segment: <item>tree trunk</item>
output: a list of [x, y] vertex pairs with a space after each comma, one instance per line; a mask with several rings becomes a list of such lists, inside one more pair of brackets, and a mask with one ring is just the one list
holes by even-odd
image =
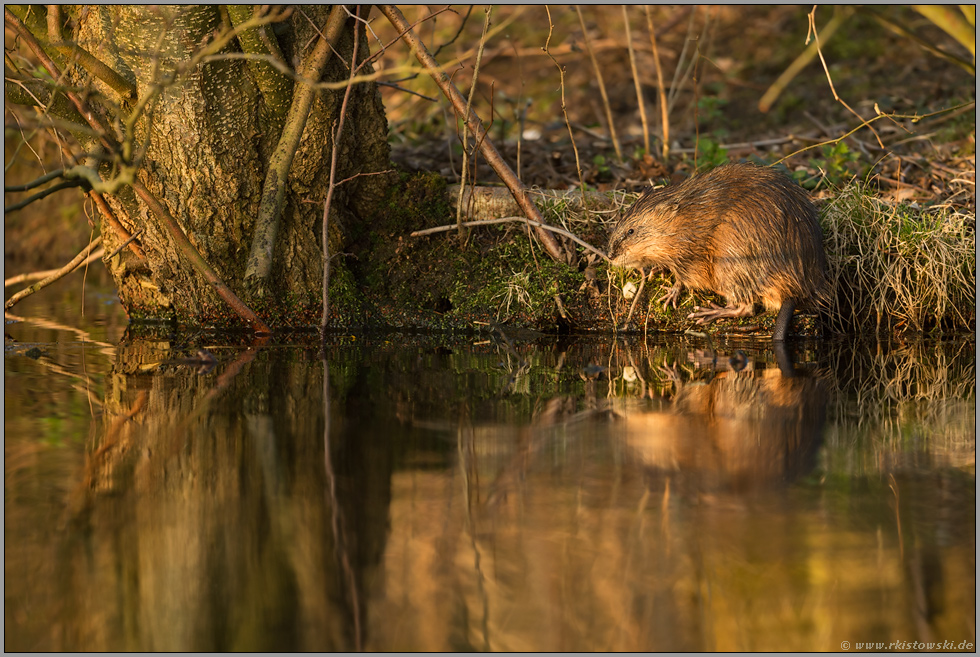
[[[135, 125], [134, 151], [147, 148], [137, 178], [169, 211], [192, 243], [230, 289], [271, 324], [318, 324], [322, 270], [321, 235], [323, 205], [329, 183], [333, 124], [338, 117], [344, 90], [318, 90], [287, 177], [285, 200], [275, 242], [273, 266], [263, 300], [251, 295], [243, 280], [271, 155], [275, 149], [294, 88], [300, 83], [262, 62], [231, 57], [202, 63], [164, 89]], [[146, 98], [163, 77], [191, 59], [208, 38], [241, 22], [242, 7], [192, 6], [151, 8], [146, 6], [90, 6], [74, 14], [72, 40], [136, 85], [138, 99]], [[171, 234], [128, 185], [106, 199], [125, 229], [139, 234], [145, 260], [124, 249], [106, 263], [116, 283], [121, 302], [133, 318], [176, 319], [179, 323], [226, 325], [240, 322], [203, 276], [191, 266]], [[339, 142], [336, 180], [388, 169], [387, 122], [375, 83], [356, 84], [348, 100], [346, 126]], [[251, 30], [252, 41], [280, 50], [282, 61], [294, 72], [313, 49], [326, 25], [332, 6], [298, 7], [287, 20]], [[335, 190], [331, 211], [331, 251], [341, 251], [349, 227], [370, 217], [371, 210], [387, 184], [387, 176], [357, 176]], [[322, 81], [347, 80], [356, 29], [360, 30], [358, 62], [369, 56], [363, 25], [348, 17], [339, 41], [325, 67]], [[102, 223], [107, 254], [113, 253], [123, 240]], [[242, 52], [245, 34], [224, 46], [221, 55]], [[117, 100], [120, 96], [98, 80], [92, 83], [106, 98]], [[121, 116], [127, 117], [137, 101], [123, 101]], [[268, 78], [275, 80], [279, 93], [269, 93]], [[86, 71], [73, 69], [79, 87]], [[103, 179], [109, 175], [109, 166], [102, 166]]]

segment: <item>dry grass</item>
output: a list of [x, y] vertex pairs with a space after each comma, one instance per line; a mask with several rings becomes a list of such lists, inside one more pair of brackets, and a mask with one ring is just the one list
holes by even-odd
[[851, 183], [829, 202], [822, 213], [829, 268], [834, 291], [829, 309], [831, 327], [839, 332], [891, 329], [916, 332], [973, 330], [975, 326], [976, 265], [975, 217], [943, 204], [930, 207], [890, 203], [867, 192], [860, 183]]

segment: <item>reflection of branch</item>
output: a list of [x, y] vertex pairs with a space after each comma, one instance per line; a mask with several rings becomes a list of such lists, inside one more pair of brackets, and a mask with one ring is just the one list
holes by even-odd
[[105, 342], [94, 340], [88, 332], [82, 329], [58, 323], [44, 318], [19, 316], [6, 312], [4, 314], [5, 320], [9, 320], [17, 322], [25, 322], [40, 328], [48, 329], [58, 331], [63, 331], [75, 334], [81, 341], [90, 343], [102, 347], [99, 352], [109, 356], [115, 356], [115, 345]]
[[336, 494], [336, 477], [331, 460], [330, 426], [329, 366], [325, 349], [321, 345], [323, 366], [324, 449], [324, 463], [327, 485], [326, 498], [331, 511], [331, 521], [337, 556], [349, 590], [355, 640], [355, 651], [362, 651], [362, 643], [360, 621], [360, 607], [357, 582], [348, 552], [345, 525], [343, 521], [343, 513]]

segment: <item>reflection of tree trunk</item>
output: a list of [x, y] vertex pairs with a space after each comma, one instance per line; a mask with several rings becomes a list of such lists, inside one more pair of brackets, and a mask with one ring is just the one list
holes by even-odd
[[[114, 373], [107, 378], [105, 433], [89, 456], [88, 489], [75, 492], [93, 502], [75, 510], [72, 523], [86, 523], [87, 532], [72, 532], [62, 582], [66, 613], [61, 622], [80, 636], [76, 649], [119, 650], [350, 650], [355, 646], [343, 573], [336, 567], [335, 535], [331, 525], [332, 508], [325, 502], [321, 369], [318, 361], [284, 360], [265, 350], [241, 352], [236, 360], [223, 358], [211, 374], [198, 374], [196, 366], [175, 361], [166, 343], [141, 342], [120, 346]], [[352, 561], [359, 586], [378, 563], [385, 537], [390, 470], [363, 476], [364, 467], [378, 468], [377, 449], [349, 459], [342, 443], [334, 456], [341, 483], [340, 501], [350, 547], [360, 552]], [[92, 591], [106, 592], [96, 609], [80, 603]], [[341, 429], [333, 431], [337, 443], [353, 437]], [[88, 545], [76, 544], [84, 533]]]
[[[138, 179], [170, 210], [194, 244], [236, 294], [250, 302], [242, 283], [269, 158], [279, 138], [279, 123], [260, 92], [248, 62], [227, 59], [199, 66], [183, 83], [163, 90], [149, 117], [137, 123], [136, 148], [145, 141], [148, 151]], [[332, 127], [344, 90], [318, 92], [290, 171], [285, 206], [278, 234], [270, 285], [275, 297], [301, 314], [303, 305], [318, 305], [321, 276], [320, 232], [322, 207], [329, 175]], [[135, 83], [141, 98], [153, 88], [155, 64], [166, 69], [188, 59], [205, 37], [223, 26], [217, 6], [193, 6], [152, 11], [142, 6], [102, 6], [81, 14], [76, 38], [81, 45]], [[228, 313], [207, 282], [186, 263], [169, 235], [130, 189], [108, 199], [119, 220], [132, 232], [146, 227], [141, 239], [147, 257], [144, 263], [125, 251], [108, 263], [124, 305], [134, 315], [171, 316], [194, 322], [222, 320]], [[387, 169], [388, 150], [383, 108], [375, 84], [365, 83], [353, 88], [338, 163], [337, 179]], [[290, 20], [264, 30], [280, 45], [285, 62], [296, 62], [308, 55], [308, 45], [325, 23], [330, 7], [316, 6], [294, 12]], [[365, 220], [383, 187], [383, 176], [361, 176], [340, 187], [333, 202], [334, 226], [345, 233], [353, 222]], [[347, 64], [334, 57], [327, 63], [324, 80], [346, 80], [353, 40], [352, 19], [336, 48]], [[112, 252], [121, 241], [111, 231], [103, 231], [107, 251]], [[367, 55], [366, 38], [361, 37], [361, 60]], [[162, 38], [159, 58], [154, 56], [155, 44]]]

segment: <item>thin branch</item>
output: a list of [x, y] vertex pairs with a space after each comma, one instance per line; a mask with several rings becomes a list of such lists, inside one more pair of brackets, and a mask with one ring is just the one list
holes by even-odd
[[631, 28], [626, 5], [622, 5], [623, 18], [631, 68], [637, 99], [643, 133], [644, 145], [645, 153], [650, 154], [650, 144], [649, 129], [644, 99], [636, 62], [636, 56], [632, 40], [631, 32]]
[[[460, 188], [457, 203], [457, 220], [459, 236], [462, 240], [466, 235], [462, 224], [463, 208], [463, 198], [469, 164], [470, 156], [468, 149], [469, 126], [464, 120], [462, 140], [463, 156]], [[488, 5], [485, 10], [485, 20], [478, 50], [465, 110], [463, 116], [469, 116], [472, 109], [472, 102], [478, 82], [479, 69], [482, 59], [488, 31], [491, 20], [492, 7]]]
[[[370, 56], [358, 66], [358, 70], [367, 65], [375, 59], [386, 53], [388, 47], [389, 47], [398, 41], [403, 39], [404, 32], [400, 31], [391, 41], [382, 45], [380, 50]], [[427, 16], [412, 23], [410, 28], [413, 28], [420, 24], [433, 18], [446, 11], [451, 11], [456, 12], [448, 5], [440, 9], [433, 12]], [[410, 76], [404, 80], [414, 79], [418, 74]]]
[[560, 99], [563, 116], [575, 157], [576, 169], [582, 194], [585, 200], [587, 192], [582, 171], [579, 153], [572, 129], [572, 125], [569, 120], [565, 98], [564, 69], [550, 51], [550, 42], [554, 28], [554, 24], [551, 17], [550, 10], [546, 4], [545, 8], [548, 17], [549, 29], [545, 45], [541, 48], [550, 58], [559, 70], [560, 80]]
[[63, 175], [64, 171], [63, 169], [58, 169], [42, 176], [30, 182], [20, 185], [4, 186], [4, 192], [14, 192], [27, 191], [50, 181]]
[[144, 231], [142, 228], [134, 233], [124, 242], [111, 253], [105, 260], [109, 261], [121, 252], [125, 248], [135, 241]]
[[[522, 222], [559, 234], [568, 238], [601, 257], [607, 262], [612, 263], [606, 254], [568, 231], [545, 223], [515, 216], [492, 219], [463, 222], [464, 226], [494, 225], [503, 223]], [[452, 224], [411, 232], [410, 237], [417, 237], [449, 231], [457, 228], [457, 224]]]
[[770, 166], [774, 166], [801, 153], [817, 148], [828, 145], [835, 145], [857, 132], [861, 129], [881, 119], [909, 118], [915, 121], [913, 116], [880, 114], [870, 119], [862, 119], [861, 123], [844, 134], [837, 138], [811, 144], [787, 155], [772, 163]]
[[[758, 104], [759, 111], [765, 113], [769, 111], [775, 102], [789, 84], [817, 54], [818, 41], [814, 40], [804, 50], [777, 79], [763, 95]], [[842, 8], [835, 11], [831, 19], [824, 27], [820, 34], [820, 38], [826, 43], [830, 38], [853, 12], [848, 8]]]
[[[42, 280], [48, 277], [60, 273], [60, 269], [47, 270], [20, 274], [4, 280], [4, 287], [8, 287], [14, 285], [35, 280]], [[104, 254], [105, 250], [100, 248], [88, 256], [78, 267], [87, 265], [101, 258]]]
[[98, 237], [87, 246], [67, 264], [39, 282], [14, 294], [5, 304], [5, 310], [9, 310], [20, 301], [59, 280], [76, 269], [84, 264], [94, 249], [102, 242], [102, 238]]
[[383, 174], [393, 173], [396, 171], [393, 169], [387, 169], [382, 171], [370, 172], [361, 172], [348, 177], [336, 183], [336, 186], [340, 186], [352, 180], [362, 176], [382, 175]]
[[[325, 342], [329, 316], [329, 213], [335, 188], [335, 183], [337, 155], [346, 117], [348, 102], [353, 85], [348, 84], [344, 94], [331, 146], [331, 161], [328, 190], [324, 203], [322, 233], [323, 274], [322, 287], [322, 305], [321, 341]], [[360, 31], [355, 23], [349, 78], [353, 78], [356, 72], [355, 66], [359, 42]]]
[[[38, 59], [43, 67], [53, 79], [60, 80], [62, 75], [57, 66], [27, 27], [5, 6], [4, 11], [5, 24], [16, 35], [21, 38]], [[110, 150], [115, 150], [113, 141], [97, 118], [88, 107], [86, 102], [73, 91], [66, 91], [66, 94], [80, 114], [99, 135], [100, 142]]]
[[379, 81], [376, 83], [380, 86], [385, 86], [396, 89], [396, 90], [410, 94], [431, 102], [438, 102], [438, 99], [423, 94], [400, 86], [392, 82], [384, 81]]
[[[808, 15], [809, 23], [809, 28], [808, 36], [812, 34], [816, 44], [818, 55], [822, 64], [832, 92], [836, 100], [837, 100], [856, 117], [864, 122], [864, 118], [854, 110], [842, 99], [838, 95], [834, 87], [830, 73], [820, 47], [819, 36], [817, 32], [815, 19], [816, 5]], [[880, 148], [884, 150], [883, 142], [875, 129], [868, 124], [868, 127], [875, 136]]]
[[440, 44], [433, 53], [433, 57], [437, 57], [443, 48], [454, 43], [458, 39], [465, 27], [467, 21], [472, 13], [474, 6], [470, 4], [465, 15], [461, 20], [459, 28], [454, 36], [450, 38], [447, 42]]
[[136, 99], [137, 91], [135, 85], [122, 76], [109, 66], [80, 46], [74, 43], [57, 42], [49, 44], [67, 60], [74, 60], [89, 73], [101, 80], [125, 99]]
[[[285, 202], [285, 195], [289, 170], [305, 128], [316, 91], [310, 85], [298, 84], [294, 90], [292, 102], [281, 137], [271, 158], [263, 187], [261, 200], [250, 252], [247, 262], [245, 277], [260, 296], [264, 295], [267, 282], [271, 274], [276, 238]], [[318, 40], [315, 48], [301, 64], [302, 77], [318, 80], [321, 76], [331, 51], [341, 36], [347, 18], [344, 6], [335, 6], [330, 12], [324, 34]]]
[[126, 242], [131, 252], [141, 259], [145, 259], [146, 255], [141, 246], [133, 241], [133, 237], [125, 227], [119, 222], [101, 194], [93, 191], [88, 194], [112, 230], [118, 238]]
[[609, 100], [606, 90], [602, 74], [601, 69], [595, 56], [581, 10], [579, 5], [575, 5], [576, 10], [583, 34], [584, 42], [590, 58], [592, 62], [601, 96], [606, 117], [611, 140], [618, 160], [622, 161], [623, 157], [616, 131]]
[[660, 103], [662, 127], [662, 157], [664, 162], [666, 162], [669, 154], [669, 112], [666, 92], [663, 75], [662, 68], [657, 45], [657, 35], [653, 28], [653, 24], [649, 6], [644, 6], [645, 9], [653, 56], [657, 75], [659, 99]]
[[454, 109], [464, 118], [473, 134], [477, 136], [483, 154], [487, 162], [511, 191], [522, 210], [529, 219], [540, 223], [535, 232], [549, 254], [554, 260], [563, 261], [573, 258], [573, 254], [565, 254], [562, 248], [552, 234], [545, 230], [540, 212], [529, 197], [526, 189], [495, 148], [491, 140], [486, 138], [486, 131], [479, 117], [472, 111], [468, 114], [463, 114], [465, 107], [465, 100], [446, 74], [440, 67], [410, 27], [406, 18], [398, 8], [392, 5], [380, 5], [380, 10], [402, 34], [417, 58], [453, 105]]
[[23, 208], [51, 194], [64, 189], [82, 186], [86, 183], [79, 180], [63, 180], [63, 181], [44, 189], [17, 203], [4, 207], [4, 212], [9, 213]]

